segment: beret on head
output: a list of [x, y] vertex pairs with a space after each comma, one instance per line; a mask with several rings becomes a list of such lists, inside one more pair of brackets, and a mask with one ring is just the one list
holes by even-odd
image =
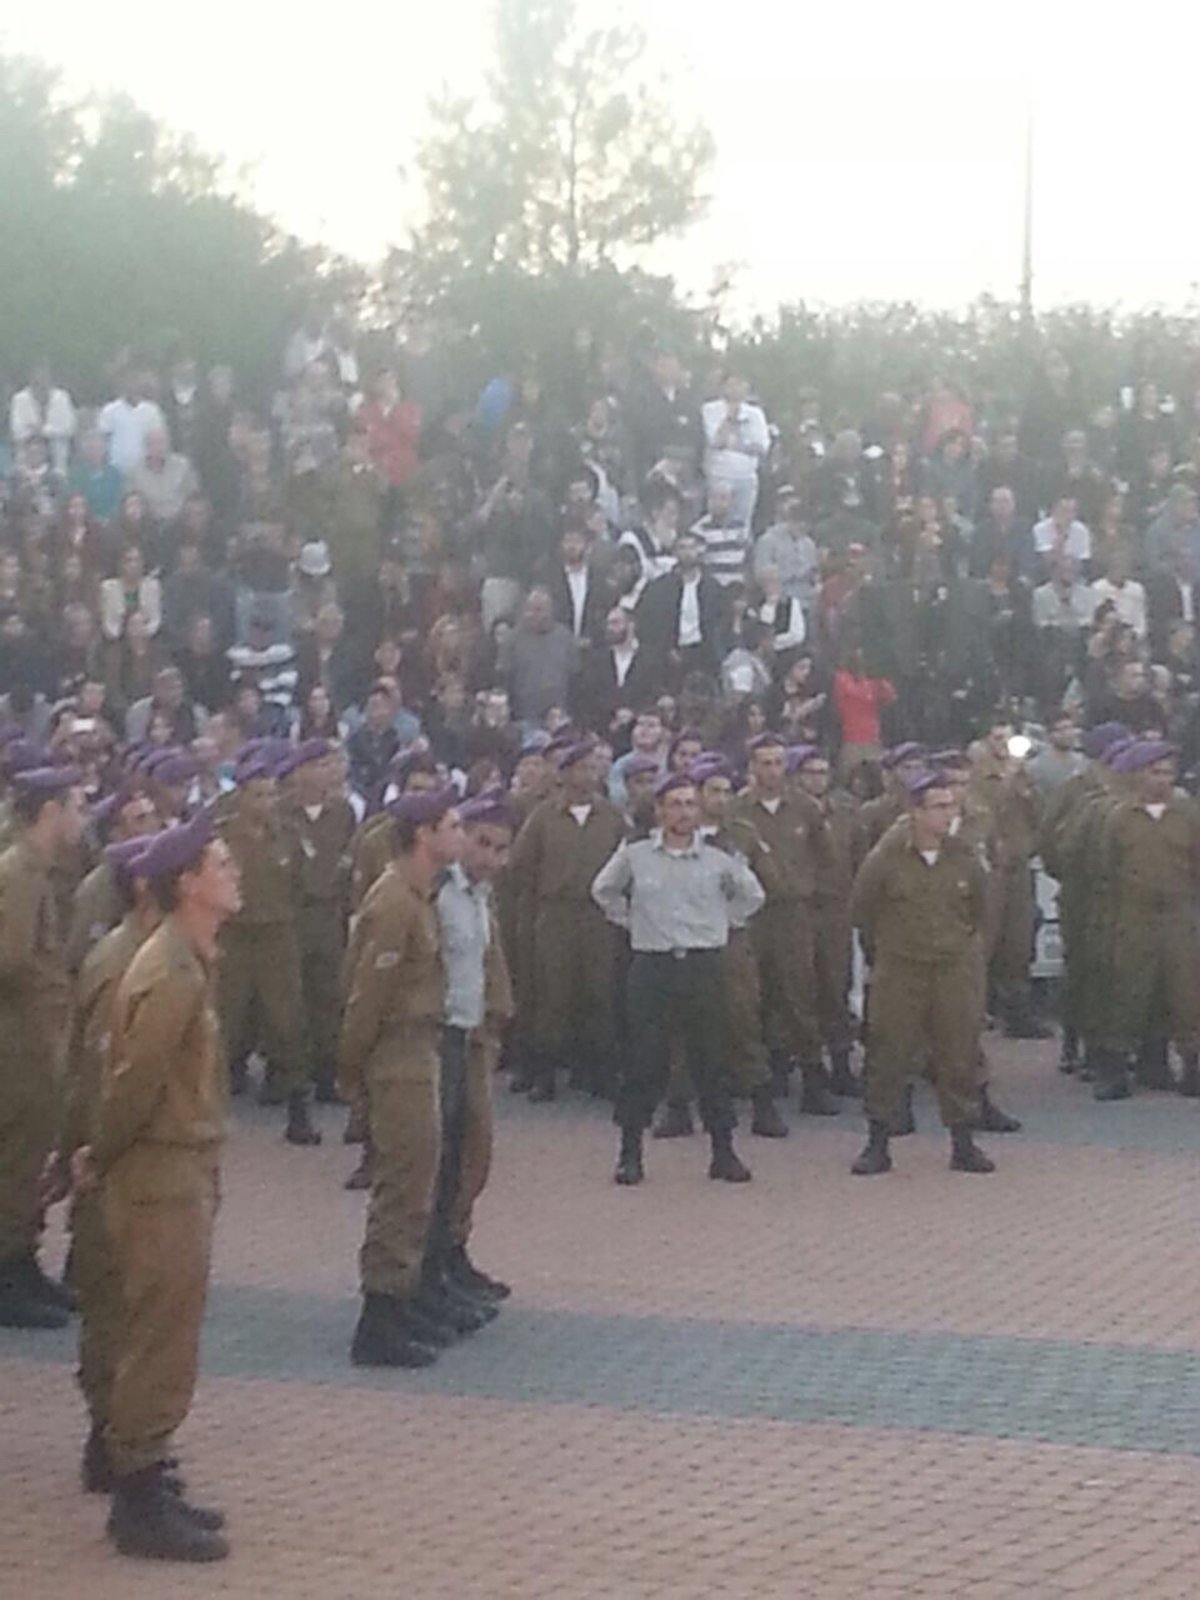
[[313, 738], [303, 741], [291, 752], [286, 761], [280, 763], [280, 777], [287, 774], [282, 770], [286, 764], [288, 771], [294, 771], [303, 766], [325, 760], [334, 753], [337, 747], [332, 741], [322, 738]]
[[19, 723], [8, 723], [0, 727], [0, 749], [24, 737], [24, 731]]
[[1085, 731], [1082, 737], [1082, 752], [1091, 759], [1098, 759], [1114, 744], [1128, 739], [1132, 736], [1129, 728], [1120, 722], [1111, 721], [1099, 724]]
[[919, 799], [931, 789], [945, 787], [945, 777], [942, 772], [926, 769], [912, 776], [905, 784], [905, 789], [910, 799], [915, 800]]
[[788, 747], [787, 756], [787, 771], [794, 774], [814, 758], [823, 758], [823, 752], [816, 746], [809, 744]]
[[458, 792], [451, 786], [447, 786], [442, 789], [403, 794], [391, 801], [386, 809], [394, 819], [416, 826], [436, 826], [459, 802]]
[[65, 766], [43, 766], [23, 769], [13, 776], [13, 788], [19, 795], [41, 795], [49, 797], [67, 792], [81, 784], [83, 778], [76, 768]]
[[46, 754], [42, 748], [25, 739], [18, 739], [8, 744], [3, 753], [3, 765], [6, 772], [10, 777], [22, 772], [43, 767], [47, 760]]
[[165, 762], [186, 753], [180, 745], [171, 745], [167, 746], [149, 746], [143, 751], [138, 760], [138, 769], [147, 776], [153, 776]]
[[964, 751], [956, 748], [948, 748], [929, 755], [929, 760], [932, 768], [952, 771], [967, 770], [970, 766], [970, 759]]
[[209, 810], [202, 808], [187, 822], [174, 825], [158, 833], [147, 837], [144, 851], [136, 857], [136, 875], [152, 882], [195, 867], [214, 836], [212, 820]]
[[883, 754], [881, 764], [884, 769], [890, 770], [905, 762], [913, 760], [927, 760], [928, 754], [926, 746], [918, 742], [909, 741], [894, 746]]
[[505, 826], [513, 823], [507, 793], [501, 785], [495, 784], [487, 787], [458, 807], [463, 826], [478, 825]]
[[660, 780], [655, 789], [655, 795], [657, 799], [662, 800], [673, 791], [686, 788], [695, 788], [696, 780], [689, 771], [669, 774]]
[[1102, 763], [1114, 771], [1119, 770], [1117, 763], [1126, 751], [1139, 741], [1131, 734], [1126, 737], [1117, 740], [1107, 747], [1100, 759]]
[[767, 730], [757, 735], [748, 741], [746, 747], [749, 752], [753, 753], [763, 749], [782, 748], [786, 749], [785, 740], [777, 733]]
[[141, 875], [138, 869], [142, 858], [154, 842], [155, 834], [131, 839], [108, 845], [103, 852], [105, 861], [118, 881], [127, 887], [134, 877]]
[[652, 773], [658, 775], [661, 771], [660, 763], [652, 757], [641, 754], [633, 754], [623, 766], [623, 774], [626, 780], [630, 778], [645, 775]]
[[560, 771], [564, 771], [594, 753], [597, 747], [597, 742], [591, 738], [587, 738], [572, 744], [561, 750], [558, 756], [557, 764]]
[[690, 774], [696, 784], [702, 784], [716, 777], [724, 777], [733, 780], [734, 774], [732, 766], [724, 756], [717, 752], [703, 752], [690, 766]]
[[172, 753], [155, 764], [151, 775], [154, 782], [169, 787], [178, 787], [190, 783], [199, 775], [200, 765], [192, 755], [185, 751]]
[[1178, 747], [1166, 741], [1154, 740], [1140, 741], [1134, 740], [1120, 752], [1113, 763], [1114, 770], [1124, 773], [1136, 773], [1160, 762], [1177, 759], [1179, 752]]
[[239, 761], [234, 773], [234, 782], [239, 788], [261, 779], [274, 779], [277, 772], [277, 763], [269, 758], [266, 752], [259, 751]]
[[389, 764], [389, 770], [395, 780], [402, 786], [413, 773], [420, 772], [432, 774], [436, 772], [436, 762], [431, 752], [423, 748], [409, 748], [396, 754]]

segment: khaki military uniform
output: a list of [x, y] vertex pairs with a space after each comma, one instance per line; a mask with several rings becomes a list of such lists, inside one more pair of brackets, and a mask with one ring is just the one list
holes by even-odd
[[517, 942], [531, 936], [533, 968], [533, 1010], [532, 1041], [541, 1074], [563, 1065], [573, 1065], [589, 1088], [609, 1086], [614, 1068], [616, 932], [591, 899], [591, 883], [624, 839], [625, 823], [619, 811], [603, 798], [596, 797], [582, 826], [570, 812], [564, 795], [556, 795], [536, 807], [516, 840], [508, 863], [522, 928]]
[[764, 1030], [769, 1047], [786, 1051], [806, 1069], [820, 1065], [821, 1040], [817, 1011], [815, 908], [818, 864], [823, 846], [823, 819], [819, 808], [808, 796], [784, 795], [774, 811], [751, 794], [736, 801], [734, 818], [755, 830], [770, 864], [765, 905], [754, 919], [753, 932], [764, 1001]]
[[298, 929], [302, 993], [311, 1052], [318, 1081], [333, 1081], [342, 1001], [341, 970], [345, 955], [351, 842], [355, 827], [353, 809], [340, 797], [324, 803], [313, 816], [299, 803], [289, 807], [284, 820], [295, 836], [299, 864], [300, 894]]
[[404, 858], [395, 859], [369, 893], [356, 921], [347, 958], [349, 985], [339, 1049], [339, 1087], [351, 1104], [365, 1098], [374, 1156], [372, 1187], [360, 1264], [363, 1293], [404, 1297], [417, 1290], [429, 1230], [440, 1158], [439, 1031], [445, 1009], [445, 978], [434, 897], [412, 886]]
[[872, 850], [856, 877], [851, 909], [872, 969], [871, 1048], [867, 1064], [866, 1107], [869, 1119], [893, 1130], [902, 1125], [908, 1081], [928, 1065], [943, 1122], [949, 1127], [966, 1126], [978, 1116], [977, 1058], [980, 1025], [978, 944], [986, 922], [986, 874], [973, 849], [959, 838], [945, 840], [932, 866], [917, 852], [906, 829], [895, 829]]
[[356, 912], [373, 886], [390, 863], [394, 853], [394, 824], [391, 815], [384, 810], [366, 818], [357, 828], [350, 843], [350, 911]]
[[45, 1162], [56, 1142], [62, 1112], [63, 1062], [66, 1047], [69, 988], [60, 939], [59, 913], [49, 869], [23, 840], [0, 855], [0, 1265], [34, 1250], [43, 1225], [38, 1187]]
[[815, 954], [818, 1018], [822, 1041], [832, 1056], [844, 1055], [852, 1046], [855, 1031], [849, 1000], [853, 968], [853, 931], [850, 907], [853, 883], [861, 851], [858, 809], [850, 797], [834, 793], [823, 808], [824, 834], [817, 856], [815, 908]]
[[273, 820], [261, 831], [251, 829], [236, 812], [223, 829], [223, 837], [241, 872], [242, 910], [221, 928], [218, 993], [220, 1015], [228, 1060], [235, 1064], [258, 1042], [254, 1029], [260, 1026], [274, 1081], [284, 1095], [304, 1090], [310, 1078], [311, 1061], [302, 988], [299, 931], [301, 895], [300, 854], [294, 837], [280, 821]]
[[1041, 811], [1039, 795], [1026, 770], [998, 760], [986, 751], [978, 755], [971, 780], [971, 791], [991, 812], [993, 827], [990, 843], [989, 908], [987, 927], [988, 971], [999, 1006], [1011, 1015], [1029, 1010], [1029, 973], [1035, 921], [1035, 904], [1031, 860], [1037, 849]]
[[1113, 989], [1113, 919], [1115, 900], [1108, 874], [1111, 861], [1101, 848], [1107, 817], [1121, 799], [1115, 791], [1100, 783], [1078, 800], [1056, 829], [1058, 857], [1069, 919], [1068, 952], [1072, 1006], [1079, 1031], [1089, 1047], [1102, 1042], [1111, 1031], [1109, 1020]]
[[106, 1441], [114, 1469], [123, 1476], [155, 1465], [171, 1454], [172, 1435], [188, 1414], [194, 1391], [218, 1197], [218, 1155], [223, 1132], [226, 1075], [213, 996], [213, 974], [172, 916], [138, 950], [117, 990], [92, 1161], [102, 1184], [104, 1219], [121, 1283], [121, 1311]]
[[1064, 969], [1061, 990], [1061, 1004], [1064, 1029], [1086, 1037], [1087, 971], [1083, 956], [1088, 940], [1087, 922], [1089, 901], [1088, 874], [1068, 869], [1068, 842], [1082, 809], [1105, 792], [1102, 781], [1090, 766], [1067, 780], [1050, 797], [1044, 809], [1038, 848], [1046, 871], [1059, 882], [1058, 911]]
[[[68, 1058], [67, 1108], [59, 1149], [65, 1161], [79, 1148], [92, 1143], [97, 1131], [103, 1074], [109, 1051], [118, 987], [144, 939], [133, 917], [128, 916], [89, 950], [77, 985]], [[102, 1192], [94, 1190], [77, 1195], [71, 1205], [69, 1276], [80, 1302], [79, 1381], [94, 1427], [106, 1426], [120, 1332], [121, 1294], [117, 1263], [108, 1238]]]
[[1191, 799], [1174, 798], [1157, 819], [1140, 803], [1127, 799], [1110, 808], [1102, 826], [1100, 852], [1112, 900], [1111, 996], [1107, 1010], [1104, 1044], [1124, 1054], [1134, 1052], [1155, 1035], [1167, 1036], [1187, 1056], [1200, 1049], [1200, 951], [1195, 930], [1195, 901], [1200, 878], [1200, 813]]
[[904, 796], [893, 786], [874, 799], [863, 804], [859, 811], [860, 850], [863, 859], [895, 824], [905, 816], [907, 808]]
[[121, 921], [124, 909], [114, 879], [112, 869], [107, 860], [102, 859], [84, 878], [74, 895], [66, 942], [66, 960], [68, 971], [73, 975], [79, 973], [90, 950]]

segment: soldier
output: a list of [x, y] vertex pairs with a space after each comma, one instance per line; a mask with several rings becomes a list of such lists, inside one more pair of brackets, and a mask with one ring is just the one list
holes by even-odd
[[336, 746], [321, 738], [303, 742], [279, 772], [289, 780], [289, 791], [283, 806], [283, 820], [295, 836], [299, 857], [300, 881], [299, 937], [302, 991], [308, 1036], [312, 1047], [317, 1101], [328, 1103], [336, 1099], [336, 1055], [341, 1003], [341, 968], [344, 960], [351, 842], [355, 829], [354, 813], [348, 801], [336, 789], [338, 754]]
[[1045, 1039], [1051, 1031], [1033, 1015], [1029, 974], [1035, 917], [1031, 861], [1036, 849], [1042, 804], [1025, 764], [1009, 752], [1014, 728], [1005, 713], [993, 716], [985, 738], [973, 752], [972, 791], [989, 809], [994, 823], [990, 840], [988, 976], [1007, 1038]]
[[906, 816], [908, 807], [907, 784], [925, 769], [929, 754], [925, 745], [910, 741], [893, 747], [883, 754], [881, 765], [885, 775], [885, 789], [881, 795], [863, 805], [860, 812], [861, 848], [864, 855], [869, 852], [895, 822]]
[[120, 1284], [120, 1308], [105, 1443], [114, 1483], [108, 1534], [121, 1553], [148, 1558], [208, 1562], [226, 1556], [222, 1514], [189, 1505], [170, 1469], [173, 1434], [187, 1416], [194, 1393], [218, 1196], [219, 1145], [223, 1136], [225, 1074], [213, 994], [218, 929], [240, 906], [238, 869], [225, 843], [214, 836], [209, 813], [158, 834], [137, 860], [137, 874], [151, 883], [164, 920], [136, 952], [117, 989], [94, 1142], [74, 1152], [72, 1172], [78, 1194], [99, 1185], [106, 1233]]
[[663, 774], [660, 765], [653, 757], [634, 754], [626, 765], [623, 773], [626, 801], [624, 810], [629, 838], [648, 837], [656, 823], [656, 787]]
[[855, 1029], [849, 1003], [853, 964], [853, 936], [850, 907], [854, 876], [861, 857], [860, 828], [857, 806], [846, 793], [832, 790], [832, 767], [827, 757], [816, 747], [802, 746], [788, 753], [798, 788], [814, 802], [823, 818], [824, 838], [816, 853], [817, 869], [815, 950], [819, 1025], [831, 1066], [830, 1087], [835, 1095], [860, 1099], [863, 1091], [850, 1065]]
[[[73, 975], [79, 972], [90, 949], [119, 922], [123, 914], [123, 897], [116, 884], [110, 858], [106, 851], [97, 864], [84, 878], [75, 894], [66, 948], [67, 970]], [[159, 815], [149, 796], [131, 787], [123, 787], [94, 808], [92, 820], [102, 834], [107, 833], [106, 843], [115, 844], [149, 835], [159, 828]]]
[[[785, 1138], [789, 1130], [774, 1100], [763, 1032], [762, 993], [754, 939], [748, 924], [731, 915], [728, 941], [722, 961], [730, 1074], [734, 1093], [749, 1100], [752, 1107], [751, 1133], [760, 1137]], [[690, 775], [696, 783], [700, 810], [699, 837], [749, 866], [765, 889], [771, 878], [771, 857], [752, 825], [731, 816], [734, 801], [733, 774], [729, 763], [720, 754], [706, 753], [691, 764]], [[655, 1139], [690, 1136], [693, 1128], [690, 1102], [693, 1090], [680, 1051], [674, 1054], [666, 1101], [652, 1131]]]
[[630, 1039], [615, 1110], [622, 1143], [614, 1181], [624, 1186], [638, 1185], [645, 1177], [641, 1141], [667, 1085], [672, 1034], [683, 1038], [688, 1071], [697, 1089], [703, 1122], [711, 1140], [710, 1178], [733, 1183], [749, 1182], [751, 1174], [733, 1150], [732, 1135], [736, 1123], [726, 1056], [726, 985], [722, 962], [732, 921], [746, 923], [765, 903], [763, 887], [745, 862], [699, 837], [699, 803], [693, 779], [687, 774], [671, 774], [658, 784], [660, 829], [647, 840], [624, 844], [595, 877], [593, 897], [611, 923], [629, 930], [632, 952], [628, 984]]
[[[393, 817], [384, 809], [370, 815], [359, 825], [351, 843], [351, 876], [350, 911], [357, 911], [370, 889], [390, 863], [393, 855]], [[397, 794], [432, 791], [438, 787], [436, 761], [426, 750], [408, 750], [394, 758], [389, 769]]]
[[438, 894], [437, 906], [447, 983], [446, 1019], [441, 1034], [441, 1098], [442, 1146], [434, 1217], [426, 1250], [426, 1273], [436, 1281], [442, 1277], [469, 1293], [497, 1302], [509, 1297], [509, 1287], [473, 1266], [467, 1251], [475, 1204], [488, 1179], [492, 1146], [491, 1083], [503, 1031], [512, 1015], [511, 990], [491, 892], [492, 884], [506, 862], [512, 839], [512, 821], [507, 797], [499, 786], [482, 792], [460, 808], [464, 837], [461, 861], [450, 865]]
[[909, 827], [891, 831], [869, 854], [855, 880], [852, 910], [872, 972], [871, 1051], [866, 1086], [869, 1141], [851, 1169], [857, 1175], [877, 1175], [891, 1170], [889, 1143], [892, 1128], [903, 1117], [906, 1082], [927, 1062], [937, 1092], [942, 1119], [952, 1135], [952, 1169], [972, 1173], [992, 1172], [994, 1165], [973, 1142], [970, 1125], [977, 1114], [976, 1065], [980, 1022], [977, 942], [986, 922], [986, 874], [973, 850], [951, 834], [957, 803], [943, 776], [930, 772], [912, 779]]
[[[73, 1009], [68, 1064], [69, 1088], [58, 1157], [59, 1192], [64, 1193], [75, 1151], [92, 1144], [96, 1135], [103, 1071], [110, 1043], [117, 989], [138, 950], [160, 922], [161, 914], [147, 881], [133, 876], [152, 839], [142, 834], [108, 846], [103, 860], [124, 912], [121, 922], [93, 945], [82, 965]], [[95, 1188], [76, 1194], [71, 1208], [69, 1278], [79, 1297], [79, 1381], [89, 1415], [90, 1429], [83, 1456], [82, 1479], [87, 1491], [111, 1493], [115, 1483], [105, 1444], [121, 1311], [120, 1282], [107, 1233], [101, 1194]]]
[[571, 1062], [574, 1085], [598, 1094], [611, 1090], [614, 1042], [615, 934], [589, 896], [593, 879], [624, 838], [624, 822], [619, 811], [599, 794], [595, 741], [587, 738], [566, 748], [558, 758], [562, 789], [533, 812], [516, 840], [510, 859], [510, 873], [519, 904], [518, 915], [532, 931], [533, 972], [532, 1083], [530, 1098], [537, 1103], [554, 1099], [556, 1068]]
[[1129, 1097], [1127, 1061], [1156, 1036], [1175, 1042], [1183, 1062], [1181, 1093], [1200, 1096], [1200, 998], [1197, 993], [1198, 947], [1195, 926], [1195, 902], [1200, 879], [1200, 818], [1193, 800], [1175, 794], [1178, 750], [1164, 741], [1136, 741], [1114, 760], [1115, 769], [1131, 778], [1132, 795], [1109, 809], [1101, 830], [1103, 876], [1112, 900], [1113, 957], [1111, 967], [1111, 995], [1101, 1048], [1097, 1051], [1095, 1099], [1108, 1102]]
[[800, 1112], [811, 1115], [837, 1115], [839, 1108], [825, 1087], [817, 1009], [815, 902], [819, 851], [823, 844], [823, 818], [810, 797], [787, 792], [786, 748], [780, 736], [765, 732], [750, 742], [750, 790], [735, 803], [733, 817], [752, 826], [770, 856], [772, 868], [764, 911], [755, 919], [754, 933], [765, 1004], [765, 1034], [775, 1053], [799, 1062], [802, 1085]]
[[42, 1176], [59, 1131], [69, 989], [51, 874], [56, 859], [76, 846], [84, 826], [79, 773], [67, 767], [32, 767], [12, 778], [12, 812], [18, 838], [0, 857], [0, 1326], [40, 1329], [65, 1326], [73, 1298], [44, 1275], [36, 1258], [43, 1223]]
[[360, 1263], [363, 1304], [350, 1351], [358, 1365], [421, 1367], [436, 1359], [437, 1348], [456, 1335], [483, 1326], [496, 1310], [462, 1294], [444, 1279], [435, 1284], [422, 1275], [440, 1159], [439, 1036], [445, 1013], [446, 988], [435, 899], [438, 877], [460, 854], [463, 840], [452, 789], [406, 795], [391, 803], [397, 854], [364, 902], [348, 950], [349, 989], [339, 1049], [339, 1085], [351, 1103], [365, 1096], [374, 1152], [372, 1186]]

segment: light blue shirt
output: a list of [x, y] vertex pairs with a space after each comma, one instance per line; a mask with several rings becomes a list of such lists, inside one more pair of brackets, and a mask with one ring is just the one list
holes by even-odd
[[469, 1030], [482, 1026], [485, 1012], [485, 958], [490, 938], [488, 906], [490, 890], [486, 883], [473, 884], [459, 863], [455, 863], [448, 870], [436, 897], [447, 989], [445, 1018], [448, 1026]]
[[612, 923], [628, 929], [634, 952], [668, 953], [695, 950], [720, 950], [726, 946], [731, 926], [743, 927], [764, 903], [765, 893], [757, 877], [743, 861], [706, 842], [697, 832], [686, 851], [667, 850], [660, 829], [647, 839], [621, 845], [593, 882], [592, 897]]

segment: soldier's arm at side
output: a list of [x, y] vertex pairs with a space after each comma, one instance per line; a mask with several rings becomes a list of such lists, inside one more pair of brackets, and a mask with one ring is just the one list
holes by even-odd
[[730, 915], [735, 923], [744, 924], [760, 910], [765, 903], [766, 895], [760, 880], [747, 864], [734, 857], [727, 857], [722, 877], [722, 886], [729, 905]]
[[171, 1065], [196, 1010], [204, 1001], [202, 987], [185, 972], [171, 972], [133, 999], [124, 1027], [115, 1032], [110, 1046], [109, 1069], [101, 1100], [98, 1132], [92, 1148], [92, 1165], [97, 1174], [104, 1174], [151, 1122], [164, 1093]]
[[29, 877], [15, 877], [6, 884], [0, 897], [0, 981], [12, 981], [24, 975], [32, 965], [37, 944], [38, 917], [42, 893], [37, 880]]
[[866, 951], [873, 945], [888, 855], [887, 849], [878, 844], [870, 851], [858, 872], [852, 889], [851, 910], [853, 925], [859, 929]]
[[354, 1096], [361, 1088], [365, 1064], [378, 1039], [390, 989], [399, 979], [409, 937], [409, 921], [400, 911], [389, 909], [363, 913], [370, 921], [354, 930], [361, 936], [352, 973], [339, 1043], [338, 1066], [339, 1084], [347, 1095]]
[[622, 843], [593, 880], [591, 891], [592, 897], [610, 922], [622, 928], [628, 928], [630, 920], [629, 892], [633, 881], [632, 862], [628, 845]]

